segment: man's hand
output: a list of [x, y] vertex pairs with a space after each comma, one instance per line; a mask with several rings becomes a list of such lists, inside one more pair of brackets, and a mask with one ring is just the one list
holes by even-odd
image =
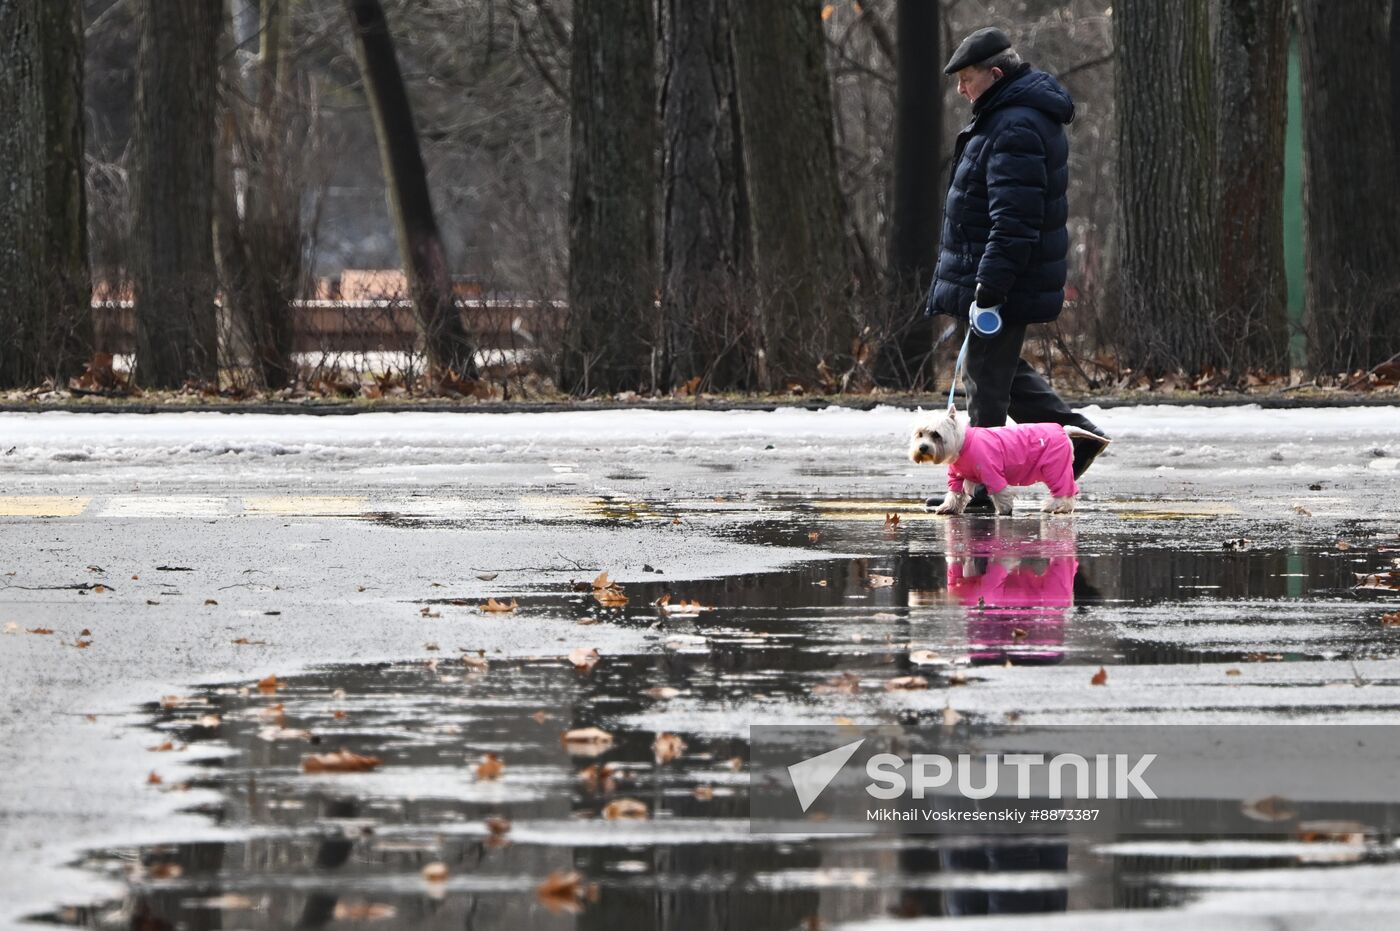
[[991, 288], [984, 284], [979, 283], [976, 287], [976, 302], [979, 307], [989, 308], [990, 307], [997, 307], [1003, 304], [1005, 300], [1005, 295]]

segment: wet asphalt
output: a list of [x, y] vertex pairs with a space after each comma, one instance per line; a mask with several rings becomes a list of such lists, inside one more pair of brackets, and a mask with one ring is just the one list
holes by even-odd
[[[940, 477], [904, 461], [896, 418], [831, 439], [754, 419], [738, 436], [680, 434], [509, 442], [374, 448], [322, 443], [194, 449], [124, 437], [41, 443], [8, 467], [0, 511], [0, 759], [9, 787], [0, 802], [0, 925], [34, 915], [87, 927], [317, 927], [370, 920], [375, 927], [796, 927], [912, 919], [998, 925], [1030, 911], [1039, 926], [1116, 927], [1114, 909], [1155, 927], [1316, 927], [1384, 927], [1397, 902], [1396, 844], [1387, 833], [1326, 845], [1209, 837], [1143, 846], [1115, 835], [1000, 850], [967, 837], [870, 841], [752, 835], [747, 828], [747, 726], [758, 722], [933, 721], [951, 707], [970, 720], [1054, 723], [1394, 723], [1400, 704], [1400, 628], [1382, 621], [1399, 607], [1392, 592], [1356, 587], [1357, 577], [1390, 570], [1397, 556], [1397, 437], [1377, 432], [1375, 413], [1281, 411], [1245, 434], [1199, 436], [1187, 414], [1159, 421], [1127, 411], [1102, 415], [1119, 441], [1090, 474], [1075, 518], [931, 518], [916, 505]], [[305, 775], [301, 760], [340, 747], [385, 760], [375, 773]], [[921, 649], [955, 661], [920, 691], [888, 691]], [[587, 889], [576, 913], [536, 894], [540, 881], [573, 870]], [[601, 726], [615, 743], [596, 759], [571, 753], [560, 732]], [[643, 802], [648, 821], [607, 820], [607, 805], [623, 797]], [[585, 584], [607, 570], [628, 603], [607, 605]], [[677, 758], [658, 762], [652, 740], [664, 731], [685, 741]], [[598, 650], [598, 664], [581, 672], [566, 657], [577, 648]], [[663, 596], [700, 602], [701, 612], [656, 607]], [[481, 611], [489, 597], [518, 603], [509, 614]], [[505, 763], [498, 778], [481, 778], [486, 753]], [[431, 864], [446, 867], [446, 881], [423, 879]], [[493, 839], [487, 818], [511, 822]]]

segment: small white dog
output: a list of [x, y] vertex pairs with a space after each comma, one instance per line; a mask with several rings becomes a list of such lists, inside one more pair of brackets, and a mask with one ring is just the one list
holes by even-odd
[[965, 417], [949, 410], [941, 419], [916, 426], [911, 439], [909, 454], [913, 462], [948, 465], [948, 494], [934, 513], [954, 515], [963, 513], [978, 485], [985, 485], [999, 516], [1011, 515], [1015, 497], [1011, 487], [1045, 483], [1052, 494], [1044, 503], [1041, 511], [1054, 514], [1071, 514], [1079, 488], [1073, 477], [1073, 448], [1070, 437], [1091, 438], [1105, 445], [1110, 441], [1078, 428], [1049, 423], [1029, 424], [995, 428], [968, 427]]

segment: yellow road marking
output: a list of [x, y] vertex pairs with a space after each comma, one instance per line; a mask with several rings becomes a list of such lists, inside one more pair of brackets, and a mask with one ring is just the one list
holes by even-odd
[[1130, 502], [1106, 502], [1103, 507], [1118, 514], [1121, 519], [1130, 520], [1146, 520], [1206, 518], [1237, 515], [1241, 513], [1237, 507], [1223, 502], [1177, 501], [1132, 501]]
[[302, 517], [333, 516], [356, 516], [366, 511], [366, 499], [358, 496], [276, 496], [272, 497], [253, 497], [244, 499], [244, 514], [255, 516]]
[[0, 496], [0, 517], [69, 517], [81, 515], [92, 499], [88, 497], [35, 496]]

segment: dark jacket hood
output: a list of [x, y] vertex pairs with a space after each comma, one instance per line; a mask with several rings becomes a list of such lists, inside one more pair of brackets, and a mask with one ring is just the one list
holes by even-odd
[[1075, 116], [1075, 106], [1069, 93], [1052, 75], [1023, 65], [1023, 71], [1006, 77], [991, 88], [976, 102], [975, 113], [980, 116], [1005, 107], [1014, 106], [1024, 106], [1039, 110], [1058, 123], [1069, 124]]

